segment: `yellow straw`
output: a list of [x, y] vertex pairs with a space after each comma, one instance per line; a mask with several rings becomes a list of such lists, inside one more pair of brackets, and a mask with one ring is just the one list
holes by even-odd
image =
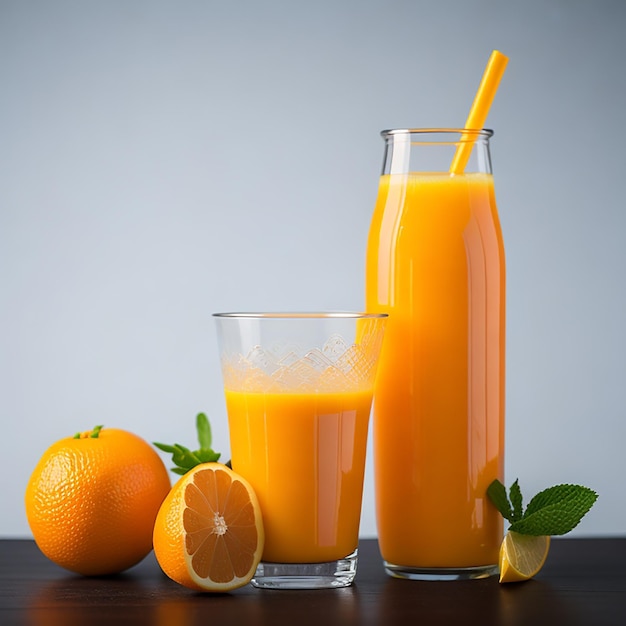
[[[464, 129], [479, 130], [484, 127], [490, 107], [509, 59], [497, 50], [493, 50], [490, 56], [465, 124]], [[470, 133], [464, 133], [456, 150], [450, 169], [451, 174], [462, 174], [469, 159], [473, 146], [474, 135]]]

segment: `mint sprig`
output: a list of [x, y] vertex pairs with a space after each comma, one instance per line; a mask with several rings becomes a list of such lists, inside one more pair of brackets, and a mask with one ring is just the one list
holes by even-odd
[[508, 494], [506, 488], [497, 478], [488, 487], [487, 494], [500, 513], [511, 523], [509, 530], [526, 535], [562, 535], [567, 533], [577, 526], [598, 498], [598, 494], [589, 488], [580, 485], [566, 484], [557, 485], [543, 490], [533, 497], [524, 511], [522, 493], [517, 479], [510, 488]]
[[161, 443], [153, 442], [158, 449], [171, 454], [175, 467], [169, 468], [176, 474], [183, 475], [194, 467], [202, 463], [217, 462], [221, 455], [212, 449], [212, 435], [209, 421], [207, 417], [204, 413], [199, 413], [196, 418], [196, 425], [198, 440], [200, 445], [199, 449], [192, 451], [188, 448], [179, 444], [170, 445]]

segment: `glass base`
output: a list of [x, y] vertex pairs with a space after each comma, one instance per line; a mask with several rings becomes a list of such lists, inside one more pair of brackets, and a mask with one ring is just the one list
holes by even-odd
[[275, 589], [323, 589], [348, 587], [352, 582], [356, 574], [358, 549], [343, 559], [334, 561], [318, 563], [284, 563], [262, 562], [258, 566], [255, 574], [251, 581], [252, 585], [258, 588]]
[[471, 567], [449, 568], [423, 568], [408, 566], [397, 565], [384, 561], [384, 567], [387, 574], [395, 578], [426, 581], [446, 581], [480, 579], [490, 577], [498, 574], [499, 570], [497, 564]]

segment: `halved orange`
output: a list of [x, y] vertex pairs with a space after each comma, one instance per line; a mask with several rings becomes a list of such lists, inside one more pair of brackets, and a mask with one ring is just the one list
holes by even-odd
[[223, 592], [238, 588], [250, 582], [260, 561], [264, 542], [264, 533], [261, 512], [255, 493], [247, 481], [223, 464], [217, 463], [205, 463], [195, 467], [185, 474], [174, 486], [160, 508], [154, 527], [153, 539], [155, 556], [164, 573], [178, 583], [196, 590]]

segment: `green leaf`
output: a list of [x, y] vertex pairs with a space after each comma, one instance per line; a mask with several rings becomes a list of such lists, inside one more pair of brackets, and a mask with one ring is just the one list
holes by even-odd
[[207, 417], [204, 413], [199, 413], [196, 418], [196, 426], [199, 444], [201, 449], [211, 449], [212, 439], [212, 435], [209, 421]]
[[597, 499], [599, 494], [584, 486], [568, 484], [557, 485], [544, 490], [539, 493], [531, 499], [525, 511], [523, 511], [523, 497], [517, 480], [513, 483], [507, 496], [505, 485], [496, 480], [491, 483], [487, 490], [487, 495], [505, 518], [511, 523], [509, 530], [521, 534], [538, 536], [543, 535], [562, 535], [568, 533], [579, 524], [582, 518], [591, 508]]
[[176, 466], [170, 470], [178, 475], [183, 475], [194, 467], [202, 463], [217, 462], [221, 455], [220, 453], [214, 451], [211, 447], [212, 436], [210, 424], [207, 417], [203, 412], [196, 415], [196, 426], [197, 434], [200, 445], [200, 449], [192, 451], [188, 448], [180, 444], [172, 444], [174, 445], [152, 442], [156, 447], [162, 451], [172, 455], [172, 460]]
[[586, 487], [578, 485], [564, 484], [546, 489], [539, 493], [530, 501], [522, 519], [513, 523], [509, 529], [521, 534], [534, 535], [562, 535], [567, 533], [577, 526], [598, 498], [598, 494]]
[[487, 494], [502, 516], [509, 521], [513, 521], [513, 511], [504, 485], [496, 478], [489, 486], [487, 490]]
[[104, 425], [97, 425], [90, 431], [82, 432], [80, 431], [74, 434], [73, 437], [74, 439], [89, 438], [99, 438], [100, 432]]
[[582, 495], [587, 494], [594, 494], [597, 498], [597, 494], [590, 489], [579, 485], [567, 484], [561, 484], [546, 489], [540, 492], [533, 497], [529, 503], [527, 508], [526, 515], [530, 515], [545, 507], [562, 501], [575, 500]]
[[216, 452], [211, 449], [201, 449], [196, 451], [196, 455], [202, 463], [215, 462], [220, 458], [221, 454]]
[[172, 456], [172, 459], [177, 466], [188, 470], [201, 463], [200, 459], [196, 455], [196, 454], [180, 444], [175, 444], [174, 446], [175, 450]]
[[510, 494], [510, 500], [513, 508], [512, 515], [512, 521], [516, 521], [521, 519], [523, 515], [523, 499], [520, 487], [519, 486], [518, 479], [516, 479], [512, 485], [509, 492]]

